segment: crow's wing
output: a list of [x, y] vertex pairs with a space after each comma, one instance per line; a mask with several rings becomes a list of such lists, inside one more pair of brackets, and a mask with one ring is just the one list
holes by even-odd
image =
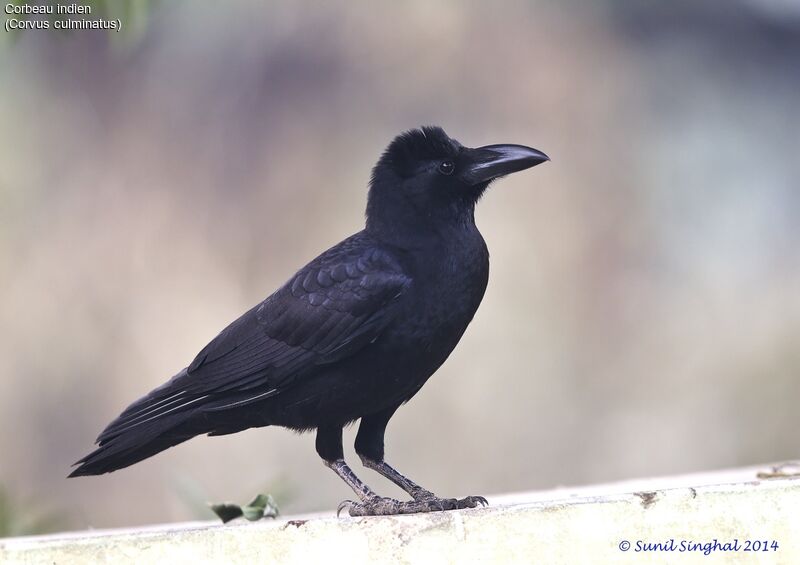
[[362, 232], [325, 252], [301, 270], [280, 289], [227, 327], [198, 354], [191, 364], [168, 382], [127, 408], [97, 439], [102, 443], [131, 428], [164, 416], [196, 409], [217, 411], [244, 405], [279, 393], [319, 366], [343, 359], [377, 338], [395, 315], [394, 304], [411, 282], [392, 255], [366, 242]]
[[312, 366], [340, 360], [376, 338], [393, 316], [391, 305], [402, 293], [410, 281], [390, 259], [379, 251], [373, 249], [358, 253], [325, 255], [299, 272], [282, 288], [228, 327], [201, 351], [188, 368], [185, 383], [188, 390], [203, 392], [219, 390], [246, 390], [265, 385], [280, 387], [286, 379]]

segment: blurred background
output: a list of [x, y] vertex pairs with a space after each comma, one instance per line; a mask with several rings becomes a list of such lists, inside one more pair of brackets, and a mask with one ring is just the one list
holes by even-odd
[[[388, 426], [387, 460], [435, 492], [448, 495], [490, 494], [713, 469], [793, 458], [800, 454], [797, 406], [800, 390], [800, 0], [457, 2], [182, 2], [124, 3], [123, 32], [0, 31], [0, 367], [0, 515], [6, 514], [6, 532], [129, 525], [210, 517], [205, 500], [245, 502], [260, 490], [274, 493], [283, 513], [332, 509], [352, 492], [318, 460], [311, 436], [268, 427], [221, 438], [197, 438], [130, 468], [102, 477], [65, 480], [71, 464], [89, 451], [97, 434], [122, 408], [184, 367], [221, 328], [271, 292], [314, 255], [362, 227], [368, 174], [383, 147], [402, 129], [438, 123], [464, 144], [523, 143], [547, 151], [553, 162], [495, 184], [478, 207], [477, 220], [492, 254], [492, 275], [481, 309], [452, 357]], [[356, 463], [353, 468], [382, 493], [399, 496], [397, 489]], [[346, 432], [347, 455], [353, 455], [354, 428]]]

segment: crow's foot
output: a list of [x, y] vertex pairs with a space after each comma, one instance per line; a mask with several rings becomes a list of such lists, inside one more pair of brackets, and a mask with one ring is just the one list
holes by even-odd
[[360, 503], [349, 500], [342, 502], [337, 509], [337, 516], [346, 508], [350, 516], [379, 516], [420, 513], [469, 508], [474, 508], [479, 505], [485, 506], [489, 504], [483, 496], [469, 496], [462, 499], [440, 498], [432, 496], [405, 502], [383, 497], [376, 497]]

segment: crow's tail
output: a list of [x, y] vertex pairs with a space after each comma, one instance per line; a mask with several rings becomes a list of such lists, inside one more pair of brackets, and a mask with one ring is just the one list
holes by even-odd
[[97, 449], [76, 463], [79, 466], [70, 473], [68, 477], [74, 477], [105, 474], [126, 467], [152, 456], [168, 448], [194, 437], [196, 433], [181, 431], [181, 426], [177, 426], [162, 433], [149, 434], [145, 436], [132, 433], [124, 434], [106, 443], [101, 444]]
[[195, 416], [208, 397], [187, 392], [182, 385], [186, 375], [185, 369], [168, 382], [132, 404], [100, 434], [97, 440], [98, 448], [76, 463], [77, 467], [68, 477], [105, 474], [129, 466], [200, 434], [212, 431], [207, 422], [198, 426]]

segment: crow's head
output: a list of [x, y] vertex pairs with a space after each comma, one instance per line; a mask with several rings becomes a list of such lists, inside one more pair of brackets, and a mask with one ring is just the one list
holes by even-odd
[[439, 127], [428, 126], [402, 133], [393, 140], [382, 154], [372, 173], [367, 209], [367, 229], [393, 232], [400, 231], [425, 231], [439, 228], [452, 222], [472, 221], [474, 206], [487, 187], [493, 180], [508, 174], [526, 169], [549, 160], [545, 154], [529, 147], [518, 145], [492, 145], [476, 148], [465, 147], [450, 137]]

